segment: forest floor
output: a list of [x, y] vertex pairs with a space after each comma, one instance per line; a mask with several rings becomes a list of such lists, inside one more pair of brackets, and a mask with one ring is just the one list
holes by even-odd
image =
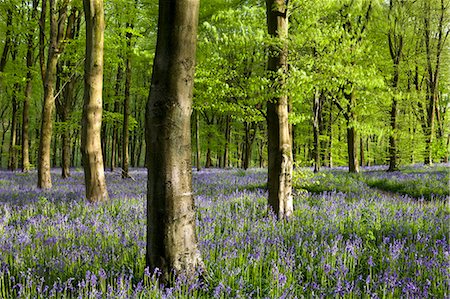
[[419, 166], [403, 167], [399, 172], [387, 173], [382, 166], [364, 168], [362, 174], [348, 174], [344, 168], [325, 169], [316, 175], [309, 169], [298, 169], [293, 173], [295, 215], [288, 221], [278, 222], [267, 212], [266, 169], [238, 170], [208, 169], [192, 173], [197, 209], [197, 230], [200, 250], [205, 263], [206, 277], [205, 281], [177, 280], [172, 288], [159, 287], [157, 273], [149, 273], [145, 268], [145, 213], [146, 169], [135, 169], [130, 172], [134, 179], [122, 180], [119, 173], [106, 172], [110, 203], [91, 204], [84, 201], [83, 171], [73, 169], [71, 178], [62, 180], [57, 169], [53, 170], [53, 189], [43, 192], [36, 188], [37, 174], [0, 171], [0, 298], [301, 298], [324, 297], [361, 298], [448, 298], [450, 294], [450, 246], [449, 165]]

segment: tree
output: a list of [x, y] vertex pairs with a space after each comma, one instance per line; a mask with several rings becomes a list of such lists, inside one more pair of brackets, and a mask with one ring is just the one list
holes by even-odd
[[394, 171], [398, 170], [397, 126], [398, 101], [396, 92], [399, 84], [400, 69], [399, 69], [403, 51], [403, 41], [404, 35], [401, 29], [401, 18], [404, 7], [404, 1], [389, 0], [389, 7], [388, 20], [389, 18], [388, 40], [390, 56], [392, 60], [393, 72], [391, 85], [393, 89], [394, 95], [392, 99], [392, 103], [390, 117], [391, 129], [392, 131], [389, 137], [389, 166], [388, 171]]
[[171, 273], [192, 275], [199, 268], [203, 267], [201, 257], [198, 249], [195, 224], [196, 220], [192, 190], [191, 145], [190, 120], [192, 109], [193, 80], [195, 61], [199, 0], [160, 0], [158, 25], [157, 44], [148, 103], [146, 113], [146, 133], [148, 166], [147, 212], [147, 245], [146, 262], [150, 269], [161, 269], [164, 281], [168, 281]]
[[423, 109], [424, 113], [422, 125], [425, 136], [425, 151], [424, 164], [432, 164], [433, 161], [432, 156], [433, 138], [436, 120], [440, 122], [439, 115], [439, 79], [442, 66], [442, 54], [445, 48], [445, 44], [450, 33], [450, 29], [448, 25], [448, 13], [450, 5], [448, 1], [441, 0], [437, 3], [427, 0], [423, 2], [423, 30], [425, 46], [427, 79], [426, 108]]
[[108, 199], [104, 170], [101, 143], [102, 100], [103, 76], [103, 61], [104, 27], [105, 29], [104, 17], [103, 0], [83, 0], [86, 23], [86, 47], [84, 100], [82, 124], [81, 142], [82, 158], [85, 177], [86, 198], [92, 202], [104, 201]]
[[29, 13], [28, 24], [33, 25], [28, 28], [28, 32], [26, 36], [27, 42], [26, 62], [27, 70], [25, 90], [25, 94], [23, 103], [22, 120], [22, 171], [26, 172], [30, 169], [29, 146], [29, 114], [30, 102], [32, 94], [33, 66], [35, 62], [34, 55], [34, 39], [35, 27], [33, 23], [36, 19], [39, 0], [32, 0], [32, 7], [30, 15]]
[[288, 31], [288, 10], [287, 3], [283, 0], [266, 0], [268, 34], [276, 39], [276, 44], [269, 49], [268, 70], [272, 80], [272, 89], [277, 91], [274, 96], [267, 104], [268, 155], [268, 176], [269, 204], [275, 214], [279, 219], [288, 218], [293, 212], [292, 189], [292, 152], [289, 129], [288, 118], [288, 97], [284, 90], [285, 84], [285, 77], [288, 71], [287, 55], [288, 55], [287, 43]]
[[[55, 103], [54, 92], [56, 80], [57, 64], [64, 47], [63, 40], [65, 20], [67, 15], [67, 1], [57, 0], [49, 0], [50, 22], [50, 43], [48, 49], [47, 65], [43, 66], [43, 50], [42, 46], [43, 40], [41, 40], [41, 70], [43, 79], [44, 97], [42, 112], [38, 161], [38, 188], [44, 189], [51, 188], [52, 184], [50, 170], [51, 165], [50, 162], [53, 114]], [[45, 20], [46, 4], [47, 1], [43, 0], [41, 15], [41, 39], [45, 28], [42, 20]]]

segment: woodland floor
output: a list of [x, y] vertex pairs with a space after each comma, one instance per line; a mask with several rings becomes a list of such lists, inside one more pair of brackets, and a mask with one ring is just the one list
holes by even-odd
[[423, 166], [404, 166], [400, 172], [387, 173], [384, 166], [366, 167], [361, 174], [348, 174], [345, 168], [325, 169], [316, 175], [309, 169], [297, 169], [294, 174], [294, 215], [288, 222], [278, 222], [267, 212], [266, 169], [238, 170], [208, 169], [192, 173], [197, 211], [197, 230], [200, 249], [205, 263], [206, 279], [202, 281], [179, 278], [170, 289], [159, 286], [156, 273], [149, 273], [145, 268], [145, 211], [146, 169], [131, 170], [132, 179], [122, 180], [119, 172], [107, 172], [107, 183], [111, 201], [103, 204], [89, 204], [84, 199], [83, 173], [72, 168], [72, 177], [65, 180], [60, 178], [58, 169], [53, 170], [53, 189], [43, 192], [35, 188], [38, 174], [0, 171], [0, 298], [291, 298], [330, 297], [357, 298], [449, 298], [450, 277], [449, 266], [450, 246], [449, 165]]

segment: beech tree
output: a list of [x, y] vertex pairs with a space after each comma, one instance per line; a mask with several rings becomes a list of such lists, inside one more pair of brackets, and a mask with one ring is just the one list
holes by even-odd
[[191, 144], [190, 121], [192, 109], [192, 100], [196, 47], [199, 0], [159, 0], [159, 11], [157, 42], [149, 98], [146, 113], [146, 132], [148, 168], [147, 211], [147, 245], [146, 262], [150, 269], [161, 269], [164, 280], [168, 281], [171, 273], [193, 275], [197, 268], [202, 268], [202, 260], [198, 249], [195, 224], [196, 219], [192, 189]]
[[38, 188], [46, 189], [52, 187], [50, 168], [51, 143], [53, 123], [53, 112], [55, 104], [55, 97], [54, 99], [57, 67], [57, 64], [64, 47], [63, 41], [65, 21], [67, 14], [67, 5], [69, 1], [65, 0], [49, 0], [50, 36], [50, 43], [48, 47], [47, 64], [44, 67], [44, 56], [43, 49], [45, 24], [46, 0], [43, 0], [41, 11], [41, 46], [40, 50], [41, 68], [41, 72], [43, 80], [44, 94], [44, 99], [42, 113], [38, 161]]
[[276, 39], [276, 45], [269, 48], [268, 70], [272, 79], [272, 89], [277, 91], [272, 99], [268, 100], [267, 107], [268, 154], [268, 177], [269, 203], [275, 214], [279, 219], [288, 218], [293, 212], [292, 189], [292, 171], [293, 167], [291, 142], [290, 138], [288, 118], [288, 97], [284, 89], [288, 66], [287, 59], [288, 51], [287, 47], [288, 27], [288, 9], [286, 1], [282, 0], [266, 0], [267, 18], [268, 34]]
[[103, 0], [83, 0], [86, 23], [86, 55], [85, 66], [84, 89], [84, 100], [82, 122], [81, 143], [82, 161], [85, 177], [86, 198], [93, 202], [104, 201], [108, 199], [105, 177], [101, 145], [102, 100], [103, 76], [103, 61], [104, 27], [105, 29], [104, 17]]

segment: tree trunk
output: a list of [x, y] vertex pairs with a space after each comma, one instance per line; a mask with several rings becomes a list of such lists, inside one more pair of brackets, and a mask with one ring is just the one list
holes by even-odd
[[355, 124], [356, 120], [356, 115], [355, 117], [354, 109], [356, 102], [354, 91], [349, 94], [345, 94], [348, 100], [347, 111], [346, 116], [347, 114], [347, 142], [348, 164], [349, 172], [354, 173], [359, 173], [359, 167], [357, 155], [357, 137]]
[[[394, 1], [391, 0], [389, 4], [389, 19], [393, 18], [393, 24], [394, 28], [391, 30], [389, 30], [388, 36], [388, 40], [391, 59], [393, 64], [393, 74], [392, 85], [394, 92], [397, 93], [397, 89], [399, 81], [399, 67], [402, 56], [403, 42], [403, 37], [401, 34], [397, 34], [395, 29], [398, 25], [399, 20], [396, 11], [394, 11]], [[392, 103], [390, 117], [390, 122], [392, 131], [389, 137], [389, 166], [388, 171], [398, 171], [398, 159], [397, 136], [397, 117], [398, 111], [397, 104], [397, 95], [395, 94], [392, 99]]]
[[[110, 168], [111, 172], [113, 172], [116, 166], [116, 156], [118, 140], [118, 129], [117, 125], [113, 121], [112, 128], [111, 150], [111, 159]], [[119, 112], [119, 104], [120, 90], [120, 86], [122, 79], [123, 75], [123, 71], [121, 63], [119, 61], [117, 72], [115, 89], [114, 106], [114, 112]]]
[[[63, 48], [60, 42], [62, 39], [63, 31], [61, 27], [65, 23], [66, 13], [65, 7], [59, 10], [59, 17], [57, 13], [56, 0], [49, 0], [50, 14], [50, 42], [48, 50], [47, 64], [44, 72], [42, 75], [44, 79], [44, 101], [42, 111], [41, 127], [38, 160], [38, 188], [45, 189], [51, 188], [52, 184], [50, 170], [50, 163], [53, 115], [53, 111], [55, 103], [54, 93], [56, 78], [57, 65], [60, 54]], [[43, 3], [43, 10], [45, 5]]]
[[[29, 141], [29, 116], [30, 102], [32, 94], [32, 87], [33, 73], [32, 69], [34, 64], [34, 28], [29, 28], [30, 32], [27, 33], [27, 45], [26, 62], [27, 72], [26, 79], [25, 94], [23, 103], [22, 118], [22, 164], [21, 162], [23, 172], [28, 172], [30, 168]], [[32, 7], [32, 11], [30, 16], [28, 20], [30, 22], [36, 18], [37, 13], [37, 9], [39, 0], [33, 0]]]
[[229, 147], [231, 136], [231, 119], [230, 115], [227, 115], [226, 117], [225, 130], [225, 140], [223, 158], [223, 164], [224, 168], [230, 167], [229, 166]]
[[151, 271], [158, 269], [163, 272], [162, 281], [170, 283], [169, 276], [174, 273], [191, 278], [203, 265], [197, 243], [195, 223], [196, 221], [192, 185], [190, 120], [192, 109], [192, 98], [199, 1], [195, 0], [160, 0], [156, 54], [154, 61], [151, 87], [147, 109], [146, 134], [148, 158], [147, 225], [147, 247], [146, 262]]
[[[288, 99], [286, 94], [273, 97], [267, 104], [268, 155], [269, 160], [268, 169], [269, 204], [278, 219], [282, 219], [290, 217], [293, 212], [292, 189], [292, 151], [289, 131], [288, 114]], [[287, 57], [288, 53], [287, 46], [288, 27], [287, 6], [284, 0], [266, 0], [267, 20], [268, 31], [269, 35], [277, 39], [280, 39], [283, 44], [283, 48], [273, 47], [269, 50], [268, 69], [272, 76], [272, 90], [283, 90], [285, 83], [285, 79], [277, 75], [280, 69], [286, 75], [288, 71]]]
[[0, 73], [3, 73], [6, 65], [8, 55], [11, 45], [11, 33], [13, 16], [13, 12], [10, 8], [9, 10], [8, 8], [7, 13], [6, 28], [4, 45], [2, 53], [0, 60]]
[[333, 122], [333, 106], [331, 102], [330, 103], [329, 119], [328, 121], [327, 134], [329, 139], [328, 144], [328, 167], [333, 167], [333, 157], [332, 150], [333, 146], [332, 142], [333, 138], [333, 132], [332, 128]]
[[253, 122], [250, 124], [246, 121], [244, 125], [245, 127], [245, 138], [243, 156], [243, 163], [242, 168], [246, 170], [250, 167], [251, 160], [252, 156], [252, 150], [253, 144], [256, 134], [256, 124], [257, 123]]
[[[9, 156], [8, 165], [8, 169], [12, 171], [16, 170], [17, 165], [17, 151], [16, 151], [18, 120], [18, 106], [17, 95], [19, 91], [19, 84], [17, 81], [13, 86], [12, 97], [11, 101], [12, 105], [11, 124], [10, 139]], [[14, 41], [11, 52], [12, 58], [12, 63], [15, 64], [17, 56], [17, 45]]]
[[[132, 34], [129, 32], [126, 33], [127, 45], [127, 49], [128, 51], [126, 60], [125, 81], [125, 91], [123, 107], [123, 130], [122, 151], [122, 178], [130, 178], [129, 171], [129, 114], [130, 98], [131, 76], [131, 40]], [[127, 23], [127, 28], [133, 28], [133, 25]]]
[[[434, 128], [435, 126], [435, 117], [438, 99], [439, 81], [441, 62], [441, 55], [444, 50], [445, 41], [450, 33], [450, 30], [445, 26], [446, 22], [445, 15], [448, 5], [446, 6], [444, 0], [441, 0], [439, 7], [435, 9], [430, 7], [431, 2], [427, 1], [424, 2], [424, 32], [426, 56], [427, 61], [426, 65], [427, 77], [426, 84], [427, 82], [427, 115], [424, 133], [425, 133], [425, 152], [424, 163], [431, 165], [433, 161], [432, 156]], [[433, 23], [432, 11], [438, 12], [437, 21], [437, 28], [431, 28]], [[437, 42], [435, 46], [431, 45], [433, 41]]]
[[364, 140], [362, 136], [360, 136], [360, 166], [363, 167], [365, 166], [365, 159], [364, 144]]
[[103, 74], [103, 56], [104, 34], [104, 17], [103, 0], [83, 0], [86, 23], [86, 53], [85, 68], [83, 117], [81, 137], [81, 143], [82, 157], [85, 179], [86, 197], [89, 201], [94, 202], [104, 201], [108, 199], [108, 195], [105, 178], [101, 145], [102, 100]]
[[17, 155], [16, 146], [17, 136], [18, 110], [17, 93], [19, 89], [19, 84], [15, 83], [13, 86], [12, 105], [12, 109], [10, 138], [9, 157], [8, 166], [8, 170], [12, 171], [16, 170], [17, 164]]
[[199, 115], [198, 111], [195, 111], [195, 129], [196, 147], [196, 165], [197, 171], [200, 171], [201, 169], [201, 160], [200, 162], [201, 155], [200, 142], [199, 131], [200, 127], [199, 122]]
[[321, 99], [321, 93], [317, 88], [315, 91], [313, 102], [313, 143], [314, 147], [313, 151], [314, 161], [314, 172], [316, 173], [320, 171], [321, 162], [320, 155], [321, 151], [320, 146], [320, 127], [319, 125], [320, 121]]

